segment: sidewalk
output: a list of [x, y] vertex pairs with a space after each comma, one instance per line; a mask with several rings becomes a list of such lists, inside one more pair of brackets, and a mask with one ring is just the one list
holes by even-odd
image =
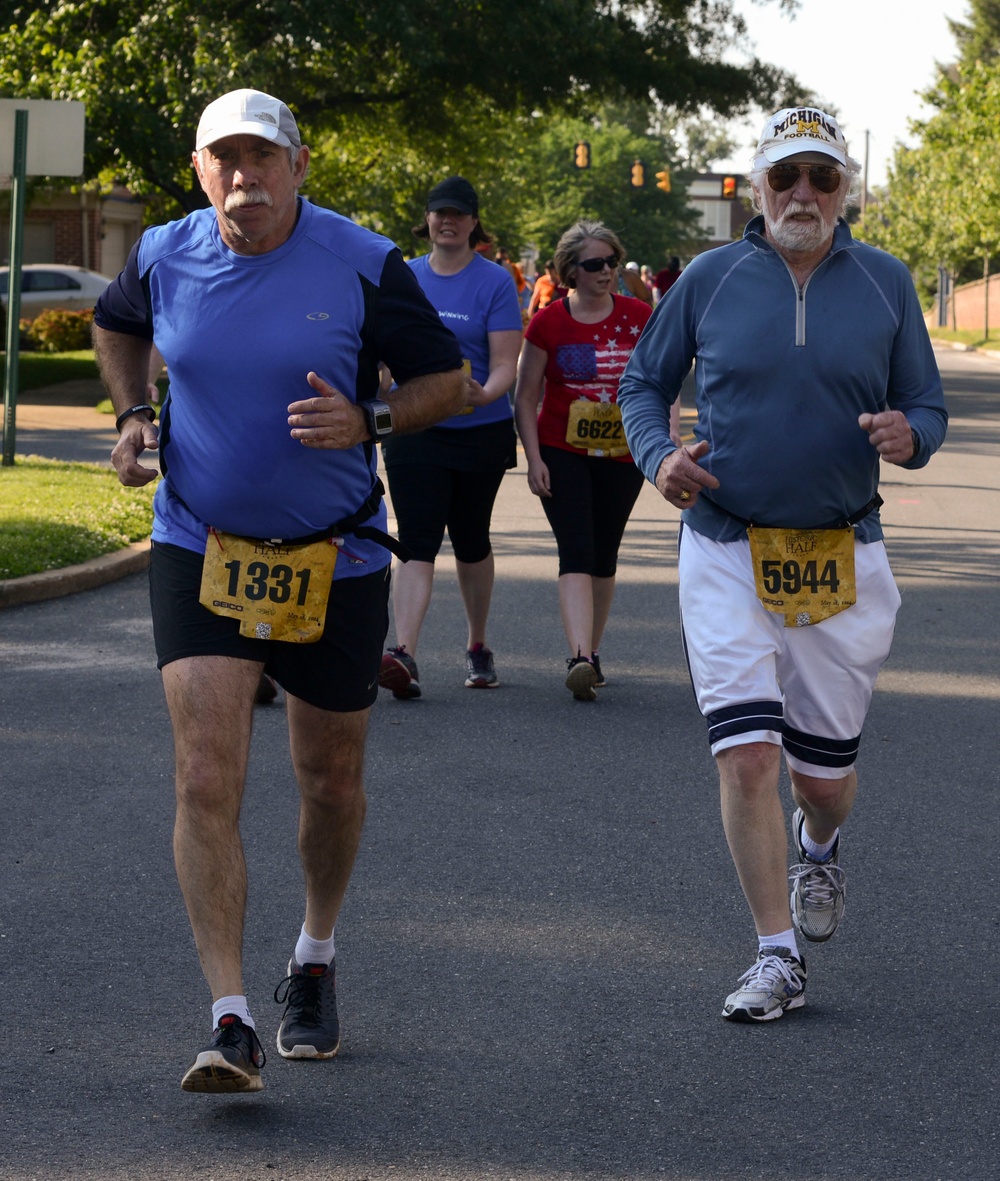
[[84, 462], [110, 465], [110, 453], [117, 439], [113, 415], [99, 413], [90, 406], [44, 404], [19, 400], [16, 410], [15, 451], [16, 458], [37, 455], [68, 462]]

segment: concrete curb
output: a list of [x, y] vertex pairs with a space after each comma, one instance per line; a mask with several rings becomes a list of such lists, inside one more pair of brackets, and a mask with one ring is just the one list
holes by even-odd
[[953, 341], [936, 340], [932, 337], [932, 343], [935, 348], [940, 348], [959, 352], [974, 353], [995, 360], [1000, 360], [1000, 350], [973, 346], [961, 342]]
[[43, 601], [101, 586], [147, 568], [149, 564], [150, 540], [133, 543], [124, 549], [72, 566], [0, 582], [0, 609], [13, 606]]

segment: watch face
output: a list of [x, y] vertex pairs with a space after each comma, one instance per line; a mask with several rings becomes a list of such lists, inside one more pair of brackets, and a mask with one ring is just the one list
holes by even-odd
[[392, 420], [390, 407], [385, 403], [376, 401], [373, 405], [373, 416], [375, 427], [375, 433], [380, 436], [390, 433], [392, 429]]

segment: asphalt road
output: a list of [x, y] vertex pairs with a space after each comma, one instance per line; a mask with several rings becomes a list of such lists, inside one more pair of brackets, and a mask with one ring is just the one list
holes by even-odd
[[[451, 558], [443, 560], [419, 655], [424, 699], [380, 702], [373, 715], [367, 774], [370, 804], [364, 843], [337, 933], [344, 1051], [332, 1064], [290, 1063], [271, 1053], [261, 1096], [187, 1096], [178, 1079], [208, 1032], [208, 1001], [172, 868], [172, 746], [153, 657], [144, 575], [60, 600], [0, 611], [0, 964], [4, 978], [0, 1076], [0, 1179], [158, 1180], [167, 1178], [440, 1181], [805, 1178], [815, 1181], [987, 1181], [999, 1175], [996, 999], [998, 924], [997, 730], [1000, 719], [1000, 363], [941, 352], [953, 423], [945, 449], [920, 473], [887, 468], [883, 483], [890, 552], [904, 596], [894, 648], [877, 690], [858, 764], [862, 790], [843, 839], [849, 885], [846, 921], [834, 941], [809, 950], [808, 1006], [768, 1026], [733, 1026], [720, 1019], [721, 1002], [755, 955], [755, 938], [721, 832], [714, 770], [680, 656], [673, 552], [678, 514], [646, 489], [627, 532], [615, 609], [601, 655], [610, 683], [595, 705], [574, 702], [565, 688], [552, 539], [520, 468], [506, 477], [494, 523], [498, 573], [491, 637], [503, 685], [493, 693], [464, 690], [461, 614]], [[243, 819], [251, 888], [246, 928], [246, 987], [267, 1047], [281, 1012], [271, 1001], [301, 920], [301, 879], [294, 850], [296, 807], [281, 703], [259, 709]]]

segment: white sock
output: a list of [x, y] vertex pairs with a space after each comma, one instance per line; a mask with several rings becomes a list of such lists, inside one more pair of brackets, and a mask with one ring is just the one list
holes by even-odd
[[296, 963], [302, 966], [308, 963], [315, 964], [323, 963], [329, 966], [335, 955], [335, 948], [334, 931], [326, 940], [318, 940], [308, 935], [303, 924], [295, 947], [294, 956]]
[[778, 934], [763, 936], [758, 936], [759, 944], [759, 951], [766, 947], [783, 947], [788, 948], [794, 958], [802, 960], [797, 947], [796, 935], [793, 928]]
[[221, 1018], [230, 1013], [240, 1018], [244, 1025], [255, 1030], [255, 1025], [249, 1011], [246, 997], [242, 995], [225, 996], [214, 1002], [212, 1010], [213, 1029], [217, 1029]]
[[832, 837], [827, 843], [819, 844], [810, 837], [803, 822], [800, 835], [803, 848], [812, 861], [822, 862], [827, 860], [839, 836], [839, 827]]

